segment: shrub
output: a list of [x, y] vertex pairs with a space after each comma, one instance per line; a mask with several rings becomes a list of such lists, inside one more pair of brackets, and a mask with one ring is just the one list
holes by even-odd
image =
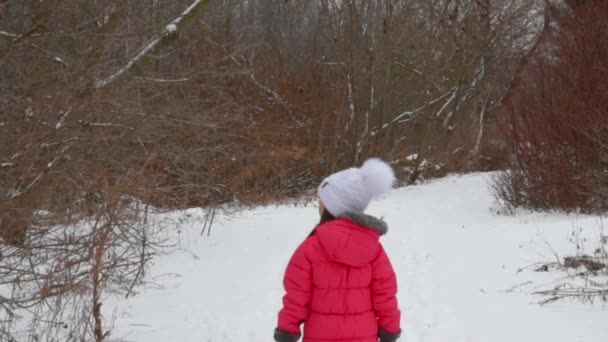
[[495, 180], [496, 195], [509, 205], [541, 209], [581, 210], [587, 213], [608, 209], [605, 191], [608, 177], [607, 149], [608, 117], [608, 69], [603, 61], [608, 59], [608, 3], [604, 1], [585, 1], [581, 2], [570, 2], [566, 5], [550, 7], [552, 29], [543, 42], [543, 48], [526, 68], [519, 87], [510, 101], [506, 104], [507, 114], [504, 121], [504, 129], [510, 152], [508, 171], [499, 174]]

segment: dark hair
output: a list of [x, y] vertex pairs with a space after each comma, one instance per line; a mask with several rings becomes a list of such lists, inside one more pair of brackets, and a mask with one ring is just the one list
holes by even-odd
[[331, 214], [327, 209], [324, 209], [319, 222], [311, 232], [308, 236], [309, 237], [313, 236], [316, 232], [316, 228], [320, 225], [326, 222], [336, 219], [336, 217]]

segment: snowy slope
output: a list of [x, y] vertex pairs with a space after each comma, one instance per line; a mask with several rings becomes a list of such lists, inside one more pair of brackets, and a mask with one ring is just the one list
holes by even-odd
[[[382, 239], [398, 274], [400, 289], [399, 299], [403, 312], [403, 341], [446, 342], [524, 342], [528, 341], [575, 342], [608, 341], [608, 309], [598, 305], [560, 302], [542, 307], [534, 303], [542, 299], [530, 293], [549, 287], [559, 273], [538, 273], [531, 269], [519, 270], [537, 262], [555, 261], [552, 249], [565, 256], [575, 252], [575, 246], [567, 240], [574, 227], [582, 227], [590, 246], [599, 235], [599, 221], [595, 217], [523, 213], [516, 216], [497, 216], [490, 210], [493, 200], [486, 183], [488, 175], [451, 176], [429, 184], [395, 190], [387, 197], [372, 204], [367, 212], [385, 218], [390, 227], [388, 235]], [[280, 206], [255, 209], [215, 224], [210, 237], [200, 237], [201, 222], [200, 213], [194, 211], [176, 239], [182, 249], [157, 259], [147, 275], [148, 285], [138, 295], [127, 300], [107, 298], [104, 305], [106, 319], [115, 321], [111, 339], [148, 342], [185, 341], [271, 341], [283, 292], [281, 282], [285, 265], [296, 247], [309, 232], [317, 220], [316, 208]]]

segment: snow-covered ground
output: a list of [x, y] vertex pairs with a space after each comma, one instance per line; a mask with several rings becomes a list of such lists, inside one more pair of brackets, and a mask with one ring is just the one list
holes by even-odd
[[[395, 190], [387, 197], [373, 203], [366, 212], [386, 218], [390, 233], [381, 239], [398, 274], [400, 290], [399, 298], [403, 313], [403, 341], [420, 342], [540, 342], [608, 341], [608, 307], [572, 302], [560, 302], [543, 306], [535, 304], [543, 298], [531, 294], [537, 290], [550, 288], [560, 272], [534, 272], [532, 263], [555, 261], [554, 251], [562, 257], [576, 253], [575, 245], [568, 240], [574, 229], [582, 228], [589, 250], [599, 238], [600, 222], [596, 217], [555, 214], [521, 213], [514, 216], [497, 216], [491, 209], [494, 201], [487, 187], [487, 174], [453, 176], [427, 184]], [[104, 304], [106, 320], [114, 320], [113, 340], [145, 342], [232, 341], [271, 341], [283, 292], [281, 282], [284, 269], [291, 254], [317, 222], [317, 210], [311, 205], [306, 207], [285, 206], [258, 208], [216, 222], [209, 237], [199, 235], [202, 223], [201, 213], [194, 211], [180, 227], [181, 233], [173, 237], [181, 249], [155, 260], [147, 275], [148, 284], [135, 296], [126, 300], [107, 297]]]

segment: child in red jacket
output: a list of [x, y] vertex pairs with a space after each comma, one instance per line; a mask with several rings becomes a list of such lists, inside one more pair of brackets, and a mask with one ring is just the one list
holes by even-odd
[[400, 337], [400, 313], [396, 299], [397, 287], [396, 277], [389, 259], [378, 239], [389, 229], [384, 221], [363, 213], [372, 199], [387, 192], [392, 188], [395, 179], [391, 166], [378, 159], [370, 159], [360, 168], [352, 168], [338, 172], [326, 178], [318, 188], [319, 206], [321, 222], [297, 249], [288, 264], [284, 279], [285, 294], [274, 336], [276, 342], [297, 342], [301, 336], [300, 325], [304, 322], [304, 342], [394, 342]]

